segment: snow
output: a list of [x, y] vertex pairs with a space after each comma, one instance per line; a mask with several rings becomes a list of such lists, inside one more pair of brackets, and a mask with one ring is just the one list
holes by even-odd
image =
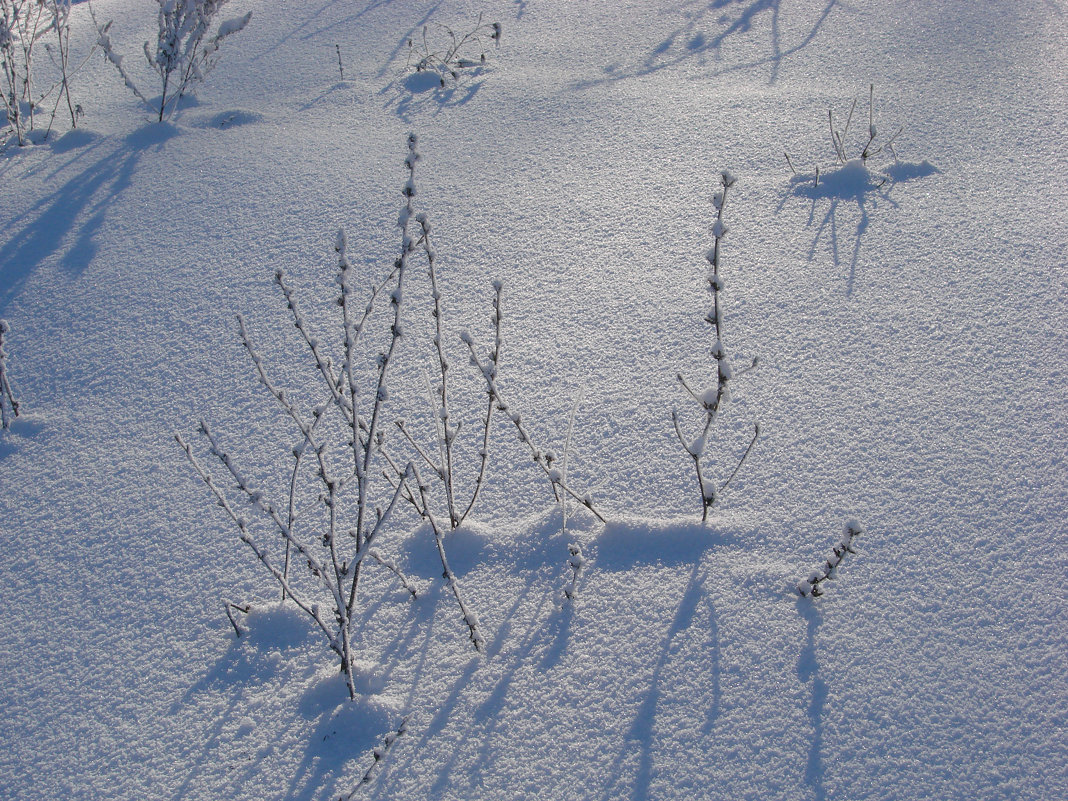
[[221, 39], [238, 32], [245, 28], [251, 19], [251, 12], [241, 17], [234, 18], [221, 23], [216, 34], [216, 39]]
[[[1058, 136], [1068, 113], [1068, 15], [1045, 0], [821, 3], [525, 2], [295, 3], [231, 0], [226, 10], [252, 19], [223, 43], [209, 80], [169, 124], [154, 123], [99, 51], [71, 87], [86, 116], [43, 143], [0, 150], [0, 317], [7, 321], [5, 368], [17, 390], [21, 416], [0, 437], [0, 673], [0, 794], [16, 798], [326, 799], [349, 795], [378, 799], [1051, 799], [1068, 797], [1067, 535], [1067, 158]], [[400, 506], [374, 547], [420, 586], [417, 599], [387, 570], [367, 559], [357, 622], [359, 698], [353, 703], [321, 633], [279, 590], [174, 444], [205, 420], [264, 500], [281, 509], [300, 436], [258, 378], [235, 322], [243, 314], [272, 383], [299, 409], [329, 408], [329, 393], [272, 277], [281, 268], [323, 357], [341, 365], [335, 236], [342, 227], [356, 294], [383, 278], [398, 255], [408, 133], [420, 136], [413, 212], [432, 224], [463, 488], [473, 479], [487, 397], [484, 377], [455, 357], [465, 342], [493, 342], [491, 287], [506, 281], [497, 383], [512, 406], [493, 420], [489, 476], [472, 516], [444, 542], [485, 648], [476, 655], [426, 525]], [[720, 256], [724, 341], [734, 354], [761, 356], [702, 444], [710, 477], [729, 475], [759, 419], [761, 437], [703, 526], [692, 462], [671, 425], [671, 409], [699, 412], [673, 376], [715, 383], [705, 279], [723, 169], [732, 180]], [[404, 337], [390, 371], [385, 429], [401, 416], [438, 458], [422, 372], [436, 369], [423, 256], [415, 250], [404, 289]], [[407, 39], [433, 23], [470, 30], [479, 15], [508, 29], [484, 65], [445, 86], [404, 72]], [[859, 98], [846, 153], [860, 155], [872, 82], [880, 131], [903, 129], [890, 152], [837, 166], [826, 124]], [[543, 450], [561, 453], [574, 408], [566, 484], [608, 517], [603, 525], [577, 503], [566, 513], [507, 418], [515, 416]], [[93, 0], [118, 55], [153, 37], [157, 14], [140, 0]], [[865, 531], [817, 599], [798, 592], [853, 517]], [[363, 331], [371, 357], [388, 343], [391, 310], [382, 305]], [[84, 2], [71, 7], [74, 57], [96, 40]], [[581, 548], [582, 575], [568, 604], [558, 602], [572, 578], [569, 545]], [[253, 605], [236, 638], [223, 601]], [[153, 86], [140, 57], [123, 61], [138, 86]]]

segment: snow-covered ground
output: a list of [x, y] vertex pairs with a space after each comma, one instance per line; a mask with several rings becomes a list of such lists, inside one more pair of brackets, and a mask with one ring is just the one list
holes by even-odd
[[[0, 798], [328, 799], [356, 790], [385, 737], [407, 719], [406, 730], [356, 797], [386, 799], [1068, 799], [1068, 392], [1068, 155], [1068, 8], [1059, 0], [607, 2], [603, 0], [231, 0], [220, 17], [254, 12], [247, 29], [227, 40], [208, 82], [170, 124], [156, 124], [98, 52], [73, 84], [86, 113], [75, 133], [0, 153], [0, 316], [9, 322], [7, 368], [25, 412], [0, 443]], [[470, 521], [445, 544], [488, 645], [477, 655], [445, 582], [430, 531], [405, 508], [380, 544], [426, 591], [414, 602], [384, 569], [368, 568], [357, 634], [360, 698], [350, 702], [335, 659], [307, 617], [287, 604], [173, 441], [181, 432], [225, 485], [196, 433], [203, 417], [258, 482], [282, 499], [296, 435], [257, 378], [237, 335], [237, 312], [280, 381], [306, 406], [323, 392], [272, 277], [282, 267], [323, 340], [337, 336], [335, 231], [344, 226], [362, 288], [384, 275], [398, 252], [407, 133], [419, 134], [416, 207], [431, 219], [469, 468], [483, 394], [458, 341], [462, 329], [488, 347], [493, 279], [505, 282], [500, 386], [542, 444], [561, 453], [574, 409], [569, 481], [592, 495], [607, 524], [574, 510], [565, 531], [549, 485], [502, 416], [494, 425], [489, 482]], [[712, 245], [713, 195], [722, 169], [733, 171], [722, 250], [724, 343], [739, 375], [710, 439], [711, 471], [722, 483], [759, 422], [762, 435], [703, 526], [699, 491], [670, 415], [696, 431], [699, 410], [674, 378], [714, 384], [705, 254]], [[441, 23], [468, 30], [480, 14], [504, 28], [484, 67], [441, 89], [405, 71], [408, 38]], [[406, 329], [387, 408], [424, 422], [430, 309], [420, 261], [404, 306]], [[138, 51], [157, 23], [147, 0], [94, 0], [132, 74], [151, 85]], [[860, 155], [872, 83], [880, 141], [902, 127], [890, 153], [836, 172], [826, 112], [840, 125], [858, 98], [846, 155]], [[792, 587], [814, 569], [852, 517], [866, 528], [822, 598], [801, 599]], [[570, 541], [589, 559], [571, 603], [562, 603]], [[235, 638], [223, 601], [253, 604], [246, 637]], [[86, 3], [74, 5], [73, 42], [84, 53], [92, 38]]]

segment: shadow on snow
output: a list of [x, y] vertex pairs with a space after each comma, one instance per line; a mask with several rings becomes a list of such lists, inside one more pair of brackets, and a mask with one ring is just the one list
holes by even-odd
[[784, 195], [779, 207], [780, 211], [790, 197], [799, 197], [811, 201], [808, 224], [812, 225], [816, 220], [818, 204], [827, 203], [826, 211], [818, 224], [808, 256], [812, 261], [822, 235], [827, 231], [835, 267], [841, 269], [839, 246], [838, 215], [842, 203], [855, 203], [859, 214], [856, 226], [847, 282], [847, 296], [852, 296], [862, 239], [870, 224], [869, 207], [877, 208], [879, 201], [885, 201], [893, 206], [897, 205], [890, 195], [895, 186], [938, 173], [938, 169], [925, 160], [918, 163], [897, 162], [879, 171], [870, 170], [857, 158], [825, 173], [797, 173], [790, 178], [790, 190]]
[[111, 201], [129, 187], [137, 165], [143, 153], [150, 148], [161, 146], [179, 131], [169, 123], [153, 123], [119, 140], [95, 137], [83, 131], [71, 138], [69, 134], [56, 141], [56, 154], [75, 154], [52, 171], [53, 176], [80, 162], [87, 166], [10, 222], [11, 237], [1, 246], [4, 256], [0, 264], [0, 313], [4, 310], [44, 260], [59, 255], [59, 265], [73, 276], [77, 276], [90, 265], [97, 251], [96, 238], [106, 218]]
[[813, 21], [805, 26], [805, 33], [799, 40], [784, 45], [781, 24], [783, 0], [696, 0], [682, 5], [680, 11], [685, 21], [662, 41], [639, 63], [629, 68], [608, 67], [604, 79], [580, 83], [586, 86], [644, 76], [677, 66], [692, 60], [719, 56], [719, 50], [729, 38], [750, 32], [755, 22], [764, 14], [768, 15], [770, 53], [762, 58], [724, 66], [712, 72], [710, 76], [749, 70], [764, 66], [770, 67], [769, 84], [776, 83], [783, 62], [812, 43], [833, 11], [839, 4], [839, 0], [827, 0]]

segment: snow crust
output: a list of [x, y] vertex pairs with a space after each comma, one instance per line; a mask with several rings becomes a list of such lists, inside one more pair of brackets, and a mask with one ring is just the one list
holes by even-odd
[[[1067, 158], [1058, 133], [1068, 119], [1068, 15], [1041, 0], [829, 3], [516, 2], [306, 3], [230, 0], [227, 11], [253, 18], [224, 42], [210, 80], [170, 125], [153, 124], [99, 52], [71, 86], [86, 112], [78, 131], [0, 154], [0, 315], [11, 324], [4, 350], [26, 414], [0, 436], [0, 796], [15, 798], [330, 799], [353, 791], [390, 734], [409, 722], [360, 796], [376, 799], [1051, 799], [1068, 797], [1068, 592], [1068, 453]], [[323, 640], [287, 605], [186, 465], [172, 437], [207, 420], [227, 438], [255, 486], [281, 493], [298, 439], [256, 378], [233, 317], [240, 312], [280, 386], [308, 407], [325, 401], [272, 278], [282, 268], [325, 351], [337, 326], [335, 233], [341, 226], [360, 291], [382, 277], [398, 255], [406, 135], [420, 135], [417, 206], [432, 222], [462, 441], [485, 408], [483, 377], [464, 363], [461, 330], [485, 353], [494, 281], [503, 281], [501, 385], [513, 407], [495, 418], [490, 476], [476, 513], [445, 545], [488, 647], [473, 653], [426, 527], [405, 511], [377, 547], [427, 589], [414, 601], [386, 570], [369, 569], [358, 633], [360, 699], [352, 703]], [[732, 397], [700, 448], [729, 472], [756, 419], [762, 436], [702, 527], [701, 490], [671, 424], [671, 409], [692, 402], [674, 381], [677, 371], [712, 385], [706, 264], [721, 169], [733, 172], [721, 253], [725, 341], [736, 364], [761, 363], [732, 380]], [[428, 25], [473, 26], [479, 12], [505, 29], [483, 68], [445, 88], [404, 71], [407, 40]], [[429, 290], [417, 276], [404, 289], [406, 350], [387, 393], [399, 416], [433, 431], [422, 375], [431, 366]], [[874, 82], [879, 132], [905, 127], [890, 155], [833, 170], [826, 113], [865, 95]], [[607, 513], [604, 526], [578, 507], [565, 516], [507, 416], [520, 417], [540, 446], [561, 453], [575, 409], [566, 479]], [[156, 22], [143, 0], [94, 0], [131, 73]], [[854, 516], [866, 530], [823, 598], [803, 598], [795, 591]], [[86, 3], [73, 4], [73, 49], [92, 44]], [[252, 603], [245, 636], [235, 639], [223, 602]], [[567, 603], [569, 543], [580, 545], [584, 566]]]

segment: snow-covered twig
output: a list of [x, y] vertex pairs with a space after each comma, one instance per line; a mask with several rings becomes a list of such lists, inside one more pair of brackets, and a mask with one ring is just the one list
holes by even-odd
[[384, 739], [382, 746], [373, 749], [372, 754], [373, 762], [364, 774], [358, 786], [346, 795], [339, 797], [338, 801], [352, 801], [357, 795], [361, 788], [371, 783], [383, 763], [400, 737], [407, 733], [408, 716], [405, 716], [396, 730], [389, 733]]
[[191, 445], [179, 434], [175, 434], [175, 438], [198, 476], [208, 488], [219, 505], [238, 528], [238, 536], [253, 552], [257, 558], [283, 587], [294, 603], [313, 619], [326, 636], [331, 649], [344, 659], [345, 655], [338, 642], [337, 638], [320, 613], [319, 605], [305, 601], [301, 595], [296, 594], [287, 580], [275, 566], [268, 555], [255, 541], [250, 534], [247, 520], [236, 513], [232, 506], [209, 474], [201, 465], [193, 453]]
[[97, 24], [94, 13], [94, 23], [97, 28], [97, 44], [101, 49], [106, 59], [116, 68], [125, 85], [146, 108], [151, 109], [152, 105], [148, 99], [139, 89], [126, 69], [124, 63], [124, 57], [118, 54], [111, 41], [110, 32], [113, 22], [112, 20], [103, 25]]
[[419, 596], [419, 588], [400, 568], [395, 562], [383, 556], [377, 550], [368, 550], [368, 556], [395, 575], [406, 591], [416, 600]]
[[91, 46], [78, 63], [71, 64], [70, 19], [72, 0], [43, 0], [43, 4], [51, 15], [52, 22], [48, 29], [55, 34], [55, 48], [51, 42], [45, 42], [44, 46], [51, 62], [59, 74], [59, 78], [48, 89], [41, 93], [37, 101], [38, 107], [55, 92], [56, 96], [52, 108], [49, 124], [45, 134], [51, 133], [60, 105], [65, 101], [72, 128], [77, 128], [78, 120], [83, 113], [83, 108], [72, 100], [70, 85], [72, 78], [90, 61], [99, 45], [97, 40], [93, 39]]
[[517, 431], [518, 439], [527, 446], [536, 465], [541, 468], [550, 482], [555, 496], [559, 501], [561, 491], [589, 509], [600, 522], [605, 522], [605, 518], [594, 506], [590, 494], [581, 495], [570, 487], [559, 467], [555, 466], [551, 451], [545, 451], [535, 444], [519, 412], [514, 410], [504, 398], [497, 382], [493, 361], [484, 362], [478, 357], [473, 338], [465, 331], [460, 338], [468, 348], [472, 364], [482, 373], [488, 390], [498, 409], [510, 419]]
[[247, 615], [251, 612], [251, 606], [247, 604], [245, 605], [240, 605], [230, 601], [224, 601], [224, 610], [231, 624], [235, 631], [235, 636], [240, 637], [244, 633], [234, 616], [233, 612], [237, 611]]
[[[559, 462], [562, 481], [566, 484], [571, 451], [575, 420], [583, 395], [579, 392], [572, 405], [569, 415], [563, 450]], [[562, 536], [566, 537], [569, 509], [565, 497], [561, 497], [561, 530]]]
[[[209, 443], [211, 455], [216, 457], [228, 471], [237, 483], [237, 488], [242, 492], [253, 507], [267, 516], [281, 533], [287, 545], [295, 547], [308, 563], [310, 571], [322, 581], [325, 587], [332, 595], [335, 604], [341, 604], [342, 600], [338, 587], [340, 577], [335, 574], [335, 581], [331, 582], [327, 569], [311, 547], [296, 537], [291, 528], [281, 517], [275, 506], [271, 504], [262, 491], [253, 488], [237, 468], [233, 461], [206, 424], [202, 420], [200, 430]], [[288, 565], [288, 546], [286, 564]]]
[[[6, 429], [10, 428], [11, 419], [19, 416], [20, 404], [15, 395], [8, 373], [6, 362], [7, 354], [5, 348], [4, 336], [10, 332], [10, 326], [6, 320], [0, 318], [0, 428]], [[10, 418], [8, 411], [10, 407]]]
[[[697, 437], [691, 438], [684, 433], [677, 410], [672, 410], [672, 422], [677, 437], [693, 463], [702, 502], [702, 522], [707, 521], [709, 511], [715, 503], [719, 493], [729, 485], [749, 454], [759, 435], [759, 425], [755, 425], [753, 438], [728, 478], [718, 488], [713, 480], [705, 475], [703, 460], [706, 454], [709, 434], [718, 414], [728, 397], [728, 384], [735, 376], [728, 361], [723, 338], [723, 314], [721, 304], [723, 281], [720, 274], [721, 260], [721, 243], [728, 230], [724, 222], [724, 211], [729, 191], [737, 180], [728, 170], [720, 173], [720, 188], [713, 194], [713, 205], [716, 210], [716, 217], [712, 229], [715, 244], [706, 256], [712, 270], [708, 274], [708, 287], [713, 299], [712, 308], [704, 319], [712, 327], [715, 339], [710, 352], [717, 365], [715, 384], [703, 390], [694, 389], [679, 372], [676, 377], [682, 387], [702, 408], [703, 418]], [[740, 375], [756, 367], [759, 361], [754, 357], [751, 365], [739, 371]]]
[[[485, 412], [482, 419], [482, 441], [479, 453], [480, 462], [472, 493], [466, 508], [460, 516], [461, 523], [472, 510], [480, 494], [485, 482], [489, 458], [489, 449], [492, 418], [496, 405], [491, 393], [487, 392], [487, 400]], [[500, 367], [503, 341], [502, 332], [502, 299], [503, 283], [499, 280], [493, 280], [494, 296], [492, 322], [494, 326], [494, 345], [489, 357], [492, 372], [496, 376]]]
[[824, 594], [821, 584], [825, 581], [834, 578], [838, 567], [844, 559], [846, 554], [856, 554], [853, 545], [855, 539], [864, 532], [861, 525], [855, 521], [850, 521], [845, 525], [842, 536], [825, 557], [821, 567], [811, 572], [809, 576], [796, 584], [796, 590], [803, 597], [818, 597]]

